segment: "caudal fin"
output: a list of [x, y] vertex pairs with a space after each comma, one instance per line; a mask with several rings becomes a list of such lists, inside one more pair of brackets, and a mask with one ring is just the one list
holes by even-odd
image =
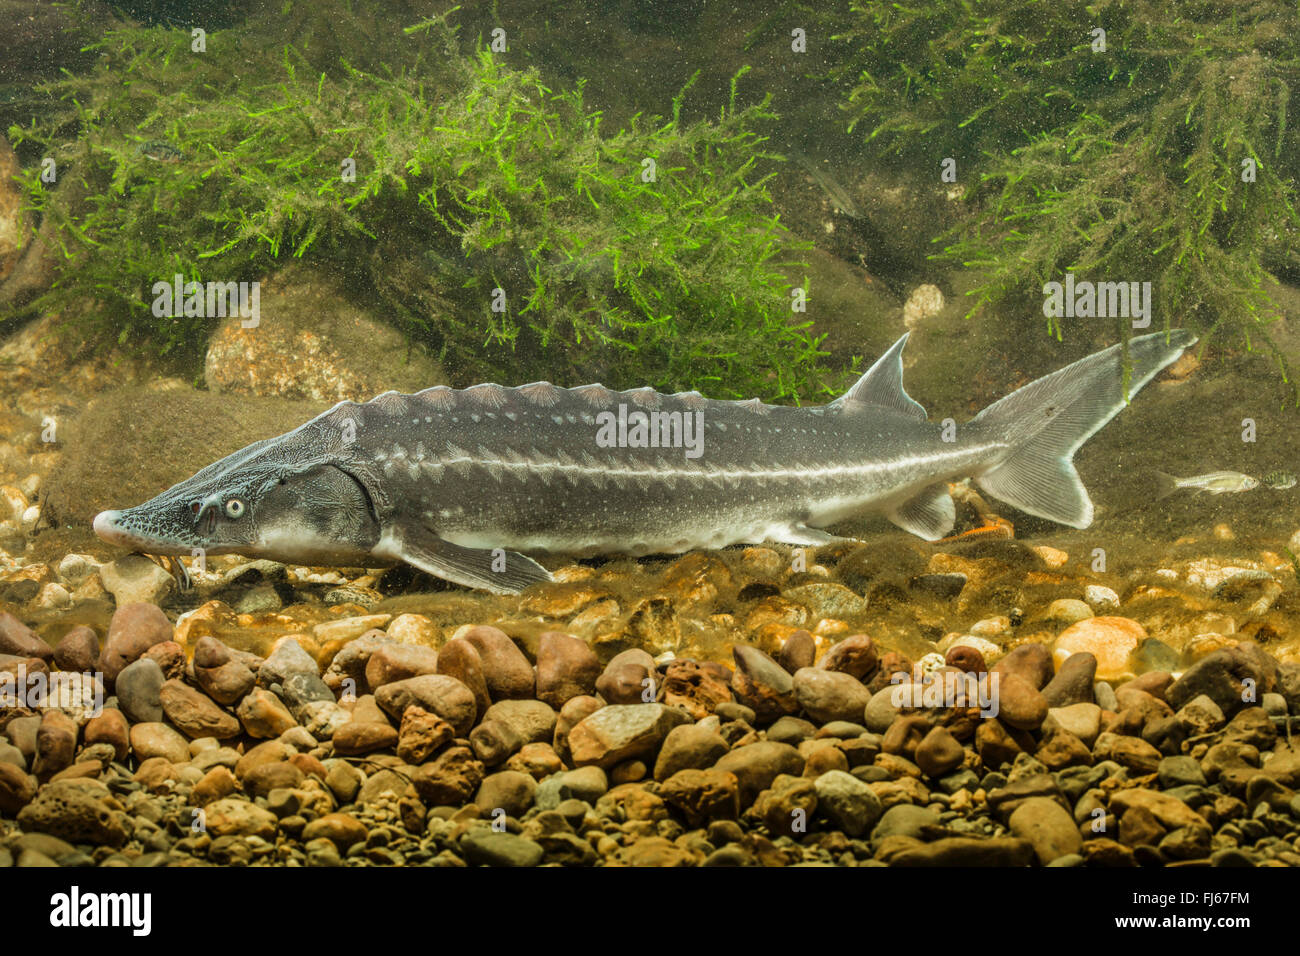
[[1172, 494], [1179, 489], [1179, 483], [1177, 477], [1158, 471], [1154, 471], [1155, 487], [1153, 491], [1152, 500], [1160, 500]]
[[[1027, 513], [1073, 527], [1086, 528], [1092, 523], [1093, 505], [1071, 461], [1076, 450], [1125, 407], [1120, 345], [1116, 344], [1025, 386], [983, 410], [968, 426], [984, 428], [992, 438], [1007, 442], [1013, 450], [997, 466], [974, 479], [986, 493]], [[1131, 363], [1130, 397], [1197, 340], [1187, 329], [1136, 337], [1128, 343]]]

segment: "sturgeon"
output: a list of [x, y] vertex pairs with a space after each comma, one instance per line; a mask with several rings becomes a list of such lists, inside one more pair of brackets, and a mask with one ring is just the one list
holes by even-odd
[[[409, 395], [389, 391], [365, 403], [343, 402], [284, 435], [259, 441], [220, 460], [140, 506], [99, 513], [93, 530], [110, 543], [157, 555], [237, 553], [295, 564], [378, 567], [403, 562], [456, 584], [513, 594], [552, 575], [526, 552], [573, 555], [674, 553], [741, 543], [823, 544], [839, 540], [822, 529], [869, 512], [881, 512], [902, 529], [929, 541], [950, 533], [956, 517], [947, 482], [971, 477], [986, 494], [1035, 516], [1077, 528], [1090, 526], [1094, 507], [1071, 461], [1078, 448], [1126, 406], [1120, 344], [1098, 352], [1016, 390], [954, 430], [932, 422], [902, 386], [904, 334], [845, 394], [827, 405], [803, 408], [707, 399], [697, 392], [664, 394], [648, 388], [617, 392], [597, 384], [565, 389], [543, 381], [517, 387], [483, 384], [460, 390], [440, 386]], [[1186, 330], [1172, 330], [1131, 339], [1129, 393], [1135, 393], [1197, 340]]]

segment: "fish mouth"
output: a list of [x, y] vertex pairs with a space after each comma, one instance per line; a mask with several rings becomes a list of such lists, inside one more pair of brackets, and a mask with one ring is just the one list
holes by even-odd
[[98, 537], [108, 543], [137, 551], [160, 555], [187, 555], [191, 553], [191, 546], [141, 536], [123, 527], [122, 520], [123, 512], [119, 510], [110, 510], [99, 513], [93, 521], [93, 530]]

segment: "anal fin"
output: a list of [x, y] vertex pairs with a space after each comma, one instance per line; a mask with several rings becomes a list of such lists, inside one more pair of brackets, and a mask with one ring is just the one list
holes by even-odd
[[468, 548], [446, 541], [419, 524], [404, 523], [391, 528], [378, 549], [385, 556], [395, 558], [436, 576], [463, 586], [482, 589], [501, 594], [515, 594], [535, 583], [554, 580], [549, 572], [534, 560], [520, 553], [506, 550]]
[[916, 495], [886, 513], [888, 518], [899, 527], [925, 540], [934, 541], [946, 536], [954, 526], [956, 516], [954, 504], [945, 481], [928, 486]]

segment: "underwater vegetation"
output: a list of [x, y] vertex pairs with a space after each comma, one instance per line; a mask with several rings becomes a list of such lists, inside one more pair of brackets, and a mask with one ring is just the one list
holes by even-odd
[[[935, 240], [944, 244], [938, 259], [974, 267], [981, 275], [970, 314], [1022, 306], [1068, 272], [1104, 280], [1153, 282], [1153, 324], [1185, 324], [1269, 352], [1300, 402], [1285, 359], [1269, 336], [1268, 325], [1278, 317], [1268, 292], [1276, 277], [1298, 277], [1296, 200], [1297, 130], [1288, 120], [1289, 97], [1300, 82], [1300, 20], [1295, 5], [1265, 0], [1165, 4], [1143, 0], [1046, 4], [1028, 0], [947, 0], [922, 4], [851, 1], [848, 18], [826, 15], [844, 54], [833, 76], [843, 83], [849, 126], [863, 134], [876, 158], [937, 174], [942, 158], [953, 157], [975, 213]], [[1117, 319], [1118, 333], [1128, 341], [1130, 322]], [[1060, 335], [1059, 319], [1046, 318], [1048, 332]]]
[[[123, 25], [95, 43], [96, 67], [49, 84], [60, 107], [8, 135], [28, 163], [23, 179], [30, 215], [54, 222], [61, 265], [55, 285], [26, 308], [56, 311], [96, 333], [163, 353], [201, 349], [214, 320], [200, 316], [154, 315], [152, 286], [177, 274], [195, 282], [259, 280], [289, 259], [304, 259], [346, 277], [381, 315], [434, 343], [457, 384], [490, 379], [513, 382], [544, 378], [571, 385], [601, 377], [611, 387], [699, 388], [717, 397], [809, 398], [826, 392], [817, 339], [791, 306], [791, 280], [804, 247], [783, 230], [757, 167], [767, 156], [759, 128], [773, 117], [766, 100], [740, 108], [734, 77], [730, 101], [711, 122], [685, 123], [680, 116], [690, 77], [666, 117], [637, 115], [617, 131], [601, 129], [601, 114], [584, 108], [582, 86], [552, 91], [533, 72], [512, 69], [482, 46], [465, 56], [446, 17], [433, 17], [406, 29], [422, 53], [363, 70], [344, 54], [328, 70], [281, 37], [246, 29], [208, 33], [205, 53], [195, 55], [188, 30]], [[52, 157], [60, 173], [56, 189], [41, 180], [43, 157]]]

